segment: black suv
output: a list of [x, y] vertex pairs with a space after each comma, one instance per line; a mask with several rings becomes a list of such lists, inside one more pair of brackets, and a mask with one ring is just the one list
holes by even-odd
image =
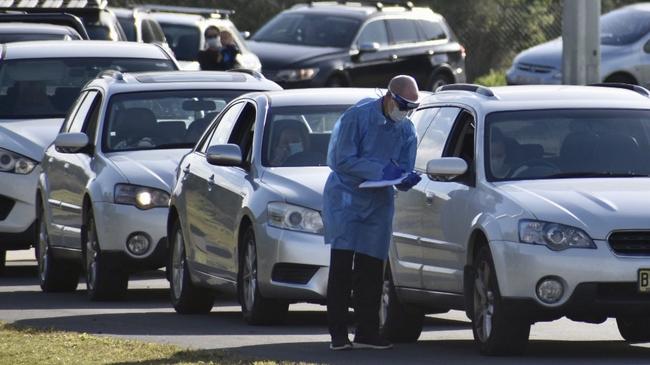
[[390, 79], [397, 74], [409, 74], [415, 78], [422, 89], [434, 90], [441, 85], [465, 81], [465, 52], [443, 17], [429, 8], [415, 7], [409, 2], [398, 5], [384, 6], [380, 3], [355, 3], [337, 2], [311, 2], [307, 4], [298, 4], [274, 17], [259, 30], [255, 34], [247, 44], [262, 61], [262, 71], [266, 77], [280, 84], [285, 88], [335, 86], [385, 87]]

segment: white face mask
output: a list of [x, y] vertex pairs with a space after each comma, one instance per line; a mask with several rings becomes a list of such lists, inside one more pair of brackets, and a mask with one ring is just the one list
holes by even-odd
[[298, 142], [296, 143], [289, 143], [288, 146], [290, 153], [290, 155], [293, 155], [304, 151], [302, 142]]
[[221, 45], [220, 37], [215, 37], [217, 38], [212, 38], [206, 39], [206, 43], [208, 46], [208, 48], [219, 48], [223, 45]]
[[402, 111], [401, 111], [397, 108], [393, 108], [389, 113], [389, 117], [392, 121], [396, 122], [400, 122], [402, 121], [408, 116], [409, 112], [408, 110]]

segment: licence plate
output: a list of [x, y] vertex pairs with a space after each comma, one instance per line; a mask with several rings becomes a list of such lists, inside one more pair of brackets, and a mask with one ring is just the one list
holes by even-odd
[[640, 269], [638, 272], [638, 289], [640, 293], [650, 293], [650, 269]]

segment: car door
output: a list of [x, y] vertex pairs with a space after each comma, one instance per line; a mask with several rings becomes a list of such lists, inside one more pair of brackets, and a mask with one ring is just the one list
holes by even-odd
[[231, 105], [222, 112], [199, 143], [196, 151], [185, 158], [181, 167], [181, 178], [183, 182], [183, 192], [185, 196], [186, 236], [189, 240], [188, 257], [198, 270], [223, 278], [224, 273], [215, 269], [221, 265], [213, 260], [220, 255], [209, 251], [214, 250], [214, 246], [211, 242], [222, 233], [218, 229], [220, 217], [216, 208], [209, 199], [209, 194], [213, 188], [210, 182], [210, 178], [214, 179], [214, 167], [207, 162], [205, 155], [207, 148], [212, 145], [226, 143], [244, 105], [243, 101]]
[[[66, 193], [61, 195], [61, 209], [65, 214], [62, 245], [73, 248], [81, 248], [81, 232], [83, 199], [88, 181], [94, 174], [92, 170], [93, 149], [83, 149], [75, 153], [63, 153], [62, 159], [63, 163], [63, 172], [65, 176], [64, 184]], [[85, 98], [67, 132], [72, 133], [82, 132], [88, 135], [89, 141], [94, 142], [94, 135], [96, 131], [97, 121], [101, 104], [101, 92], [92, 89]]]
[[[447, 181], [429, 180], [425, 189], [426, 207], [424, 213], [427, 221], [423, 228], [422, 247], [422, 276], [424, 288], [434, 291], [454, 293], [463, 293], [463, 273], [466, 254], [466, 242], [473, 217], [469, 209], [469, 202], [476, 193], [475, 188], [475, 166], [474, 162], [475, 130], [475, 124], [473, 114], [466, 110], [462, 110], [457, 115], [444, 149], [442, 157], [462, 157], [468, 164], [468, 171], [463, 175]], [[439, 157], [435, 154], [433, 158]]]
[[[385, 87], [390, 79], [389, 77], [392, 65], [391, 52], [388, 48], [388, 35], [384, 19], [369, 21], [362, 28], [352, 50], [352, 65], [348, 72], [350, 76], [352, 86], [369, 87]], [[371, 48], [372, 44], [377, 48]]]
[[413, 19], [403, 18], [387, 19], [387, 27], [389, 32], [390, 46], [391, 69], [388, 75], [390, 77], [400, 74], [404, 74], [409, 75], [415, 78], [419, 84], [426, 85], [431, 66], [427, 49], [423, 48], [416, 21]]
[[212, 174], [208, 181], [209, 186], [207, 198], [210, 206], [214, 208], [215, 218], [215, 231], [220, 233], [208, 238], [208, 252], [213, 262], [217, 264], [216, 270], [225, 274], [228, 280], [236, 281], [238, 266], [237, 252], [238, 242], [237, 228], [239, 219], [242, 215], [243, 202], [247, 198], [248, 192], [252, 190], [250, 168], [252, 151], [253, 135], [257, 113], [255, 103], [247, 100], [228, 139], [227, 143], [239, 145], [244, 162], [242, 166], [212, 166]]
[[[393, 224], [393, 238], [391, 248], [391, 257], [393, 277], [395, 282], [398, 286], [412, 287], [416, 288], [421, 286], [421, 266], [420, 259], [422, 255], [420, 241], [424, 224], [423, 216], [425, 208], [424, 190], [427, 183], [427, 179], [422, 179], [419, 183], [407, 192], [396, 192], [395, 213]], [[441, 109], [439, 107], [418, 109], [411, 118], [415, 126], [418, 137], [418, 141], [422, 141], [427, 130]], [[426, 165], [420, 162], [415, 165], [415, 170], [422, 173], [426, 170]], [[418, 150], [418, 156], [422, 152]]]

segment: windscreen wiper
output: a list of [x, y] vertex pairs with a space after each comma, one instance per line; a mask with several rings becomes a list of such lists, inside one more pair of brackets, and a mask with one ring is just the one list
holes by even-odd
[[601, 177], [610, 177], [614, 178], [623, 177], [650, 177], [646, 174], [640, 174], [632, 172], [625, 173], [613, 172], [567, 172], [565, 173], [560, 173], [547, 176], [544, 178], [578, 178]]

